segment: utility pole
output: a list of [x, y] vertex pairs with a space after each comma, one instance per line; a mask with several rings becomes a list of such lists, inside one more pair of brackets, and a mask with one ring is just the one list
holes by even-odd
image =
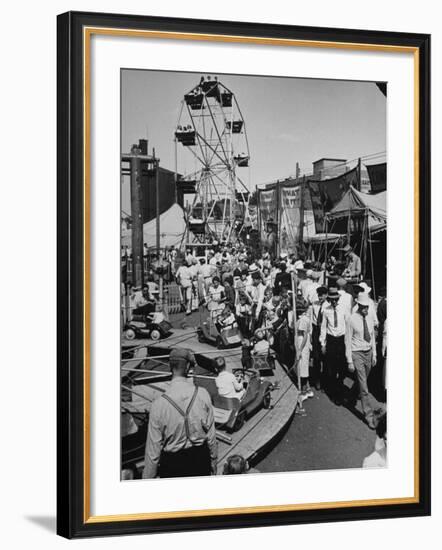
[[[133, 266], [132, 275], [132, 282], [134, 286], [141, 287], [144, 281], [143, 256], [143, 200], [142, 171], [151, 167], [156, 168], [156, 162], [159, 166], [159, 160], [147, 154], [147, 140], [140, 139], [138, 145], [133, 145], [130, 153], [123, 153], [121, 156], [121, 176], [130, 176], [130, 190], [131, 212], [132, 224], [131, 237]], [[159, 194], [157, 191], [157, 200], [159, 200]]]
[[131, 148], [130, 169], [131, 210], [132, 222], [132, 247], [133, 269], [132, 281], [134, 286], [141, 287], [143, 283], [143, 230], [142, 207], [141, 169], [141, 161], [140, 156], [141, 150], [135, 145]]
[[156, 242], [157, 258], [160, 259], [160, 200], [159, 177], [159, 160], [156, 156], [155, 151], [155, 147], [153, 150], [154, 163], [155, 175], [155, 185], [156, 207]]
[[299, 237], [299, 249], [303, 251], [304, 245], [303, 241], [304, 237], [304, 214], [305, 206], [304, 202], [305, 186], [305, 177], [304, 175], [302, 181], [300, 185], [300, 214], [299, 231], [298, 230]]
[[361, 191], [362, 184], [361, 175], [361, 159], [359, 156], [358, 161], [358, 177], [357, 190], [360, 191]]

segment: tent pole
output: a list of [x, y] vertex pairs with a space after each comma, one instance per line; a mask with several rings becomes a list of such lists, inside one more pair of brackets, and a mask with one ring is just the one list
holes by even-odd
[[324, 276], [323, 284], [327, 284], [327, 270], [328, 250], [328, 220], [325, 216], [324, 220], [325, 232], [326, 237], [325, 242], [325, 257], [324, 261], [325, 265]]
[[301, 379], [299, 367], [300, 360], [298, 346], [297, 320], [296, 301], [296, 276], [294, 271], [291, 274], [292, 300], [293, 324], [294, 343], [295, 357], [294, 364], [292, 368], [296, 373], [297, 378], [298, 394], [298, 406], [300, 411], [303, 411], [302, 399], [301, 388]]
[[375, 282], [374, 267], [373, 258], [372, 241], [369, 227], [368, 229], [369, 243], [370, 255], [371, 271], [372, 279], [373, 299], [376, 300], [376, 287]]

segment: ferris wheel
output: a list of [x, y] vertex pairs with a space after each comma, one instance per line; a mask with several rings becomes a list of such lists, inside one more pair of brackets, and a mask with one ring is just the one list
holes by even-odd
[[181, 103], [181, 108], [175, 135], [176, 146], [181, 143], [182, 153], [193, 158], [194, 169], [180, 177], [177, 182], [177, 193], [182, 203], [187, 203], [187, 243], [236, 242], [247, 224], [249, 192], [247, 184], [250, 156], [245, 123], [235, 94], [215, 77], [201, 77], [200, 82], [185, 95]]

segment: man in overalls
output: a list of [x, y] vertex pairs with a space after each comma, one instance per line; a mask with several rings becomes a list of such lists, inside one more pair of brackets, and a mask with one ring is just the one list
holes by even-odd
[[163, 478], [216, 475], [217, 461], [217, 446], [213, 408], [209, 394], [205, 389], [194, 385], [192, 378], [187, 377], [189, 370], [196, 360], [191, 350], [178, 348], [171, 351], [170, 358], [170, 366], [172, 373], [172, 380], [167, 391], [154, 401], [150, 409], [143, 478], [153, 478], [157, 476]]

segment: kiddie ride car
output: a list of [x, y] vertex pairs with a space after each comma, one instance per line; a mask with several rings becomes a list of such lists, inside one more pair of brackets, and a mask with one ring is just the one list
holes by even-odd
[[210, 315], [207, 321], [203, 322], [198, 329], [197, 333], [199, 341], [205, 343], [215, 346], [219, 349], [233, 348], [241, 345], [242, 338], [241, 333], [236, 322], [223, 327], [221, 324], [216, 321], [216, 317]]
[[219, 395], [215, 380], [215, 377], [203, 376], [194, 376], [195, 385], [203, 387], [209, 392], [214, 409], [215, 422], [218, 427], [229, 432], [234, 432], [240, 430], [244, 425], [245, 421], [262, 408], [270, 409], [271, 405], [271, 392], [274, 387], [270, 381], [262, 379], [257, 371], [253, 369], [247, 369], [239, 368], [232, 371], [238, 379], [242, 381], [245, 388], [245, 392], [241, 400], [236, 398], [228, 398]]
[[149, 338], [155, 341], [159, 340], [161, 338], [165, 338], [171, 334], [172, 325], [167, 320], [162, 312], [155, 312], [155, 303], [149, 303], [133, 310], [132, 319], [125, 324], [125, 335], [126, 339], [131, 340], [138, 338]]

